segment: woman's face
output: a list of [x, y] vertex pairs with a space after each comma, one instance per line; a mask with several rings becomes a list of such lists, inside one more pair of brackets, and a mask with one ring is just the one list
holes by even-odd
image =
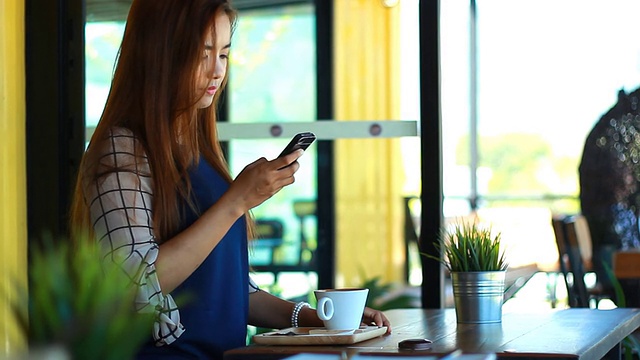
[[196, 104], [196, 108], [204, 108], [208, 107], [212, 104], [214, 96], [220, 87], [226, 74], [231, 38], [231, 26], [229, 18], [225, 13], [222, 12], [215, 17], [215, 40], [214, 42], [212, 31], [207, 32], [205, 40], [205, 50], [199, 68], [199, 73], [197, 93], [203, 94]]

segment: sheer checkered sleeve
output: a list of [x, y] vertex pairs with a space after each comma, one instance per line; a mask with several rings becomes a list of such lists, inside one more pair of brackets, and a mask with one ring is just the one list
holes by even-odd
[[141, 312], [154, 312], [156, 316], [153, 333], [157, 346], [173, 343], [185, 330], [180, 321], [180, 315], [173, 298], [162, 293], [156, 271], [155, 263], [158, 255], [159, 247], [155, 237], [152, 219], [152, 181], [146, 156], [134, 153], [134, 146], [137, 140], [130, 131], [122, 129], [114, 129], [106, 143], [102, 145], [104, 150], [100, 165], [103, 174], [92, 184], [88, 185], [87, 194], [94, 231], [105, 261], [114, 261], [123, 268], [130, 278], [133, 285], [137, 287], [135, 308]]
[[255, 283], [253, 279], [249, 276], [249, 284], [248, 288], [249, 294], [254, 293], [261, 290], [260, 289], [259, 286]]

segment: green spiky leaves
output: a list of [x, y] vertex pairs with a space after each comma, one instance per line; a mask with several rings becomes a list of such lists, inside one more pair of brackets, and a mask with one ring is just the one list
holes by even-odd
[[470, 223], [460, 222], [453, 225], [452, 229], [442, 231], [438, 240], [435, 244], [436, 249], [442, 254], [442, 258], [426, 255], [441, 262], [452, 272], [498, 271], [506, 270], [508, 265], [500, 248], [501, 238], [501, 233], [493, 236], [490, 228], [483, 228], [475, 223]]
[[30, 282], [28, 300], [29, 315], [27, 320], [24, 313], [15, 314], [20, 318], [20, 322], [28, 326], [26, 330], [31, 348], [49, 347], [53, 345], [63, 348], [75, 359], [95, 358], [106, 359], [117, 359], [132, 358], [144, 341], [151, 337], [153, 315], [136, 313], [134, 309], [135, 288], [121, 267], [104, 263], [94, 241], [81, 241], [72, 246], [68, 240], [53, 241], [50, 237], [44, 241], [43, 246], [32, 249], [29, 267]]

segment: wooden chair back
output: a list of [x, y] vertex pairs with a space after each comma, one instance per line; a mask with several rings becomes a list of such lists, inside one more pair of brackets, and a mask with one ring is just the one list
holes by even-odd
[[559, 264], [560, 270], [564, 277], [566, 278], [570, 272], [570, 267], [566, 243], [566, 239], [564, 223], [564, 216], [554, 215], [552, 218], [552, 226], [554, 233], [559, 256]]
[[274, 253], [277, 248], [283, 244], [284, 226], [282, 221], [278, 219], [256, 219], [255, 224], [257, 239], [253, 240], [254, 249], [261, 249], [265, 253], [267, 258], [265, 259], [266, 263], [262, 264], [252, 264], [256, 269], [260, 267], [260, 269], [274, 265]]
[[573, 215], [566, 218], [565, 221], [568, 227], [568, 239], [571, 243], [572, 246], [576, 246], [579, 250], [585, 272], [593, 271], [592, 256], [592, 244], [591, 235], [588, 223], [586, 219], [583, 215]]
[[[567, 216], [557, 215], [552, 216], [552, 226], [554, 231], [559, 257], [559, 265], [567, 291], [568, 303], [570, 307], [588, 307], [588, 301], [586, 293], [586, 286], [584, 286], [585, 291], [582, 291], [584, 282], [583, 279], [584, 272], [582, 266], [577, 266], [581, 261], [579, 252], [576, 247], [572, 247], [568, 239], [569, 232], [566, 220]], [[572, 229], [571, 237], [575, 240], [575, 233]], [[573, 269], [575, 265], [578, 269]]]
[[572, 307], [589, 307], [589, 302], [590, 296], [584, 278], [587, 271], [584, 259], [583, 254], [591, 256], [591, 240], [586, 221], [582, 215], [575, 215], [564, 218], [565, 249], [569, 264], [569, 268], [572, 275], [571, 293], [573, 294], [573, 304], [570, 303]]
[[618, 251], [613, 254], [613, 271], [617, 279], [640, 279], [640, 251], [634, 250], [636, 251]]

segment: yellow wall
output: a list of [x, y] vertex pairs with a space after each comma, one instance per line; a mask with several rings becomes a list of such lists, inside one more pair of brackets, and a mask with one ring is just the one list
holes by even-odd
[[25, 114], [25, 70], [24, 47], [24, 0], [0, 0], [0, 213], [0, 357], [11, 358], [26, 348], [25, 339], [19, 331], [16, 323], [12, 316], [9, 304], [17, 301], [17, 292], [13, 284], [26, 287], [27, 267], [26, 193]]
[[[337, 286], [354, 286], [362, 283], [361, 271], [368, 280], [379, 275], [384, 282], [404, 280], [404, 255], [402, 186], [403, 182], [399, 139], [349, 139], [336, 141], [335, 155], [336, 193], [336, 248]], [[334, 0], [334, 46], [335, 119], [339, 121], [376, 120], [390, 120], [399, 118], [399, 5], [387, 7], [382, 0]]]

